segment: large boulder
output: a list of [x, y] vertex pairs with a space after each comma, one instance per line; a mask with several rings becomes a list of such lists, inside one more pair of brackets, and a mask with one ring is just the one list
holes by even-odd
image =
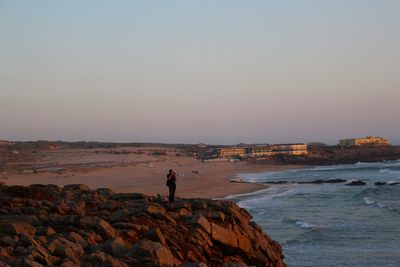
[[107, 199], [108, 199], [112, 198], [115, 193], [110, 189], [108, 188], [100, 188], [96, 190], [97, 193], [101, 195]]
[[130, 244], [122, 238], [120, 237], [116, 237], [118, 238], [108, 240], [102, 244], [96, 245], [92, 247], [92, 251], [101, 251], [105, 252], [110, 255], [117, 257], [125, 255], [131, 250], [132, 246], [131, 244]]
[[144, 208], [141, 206], [137, 206], [139, 207], [125, 208], [115, 211], [110, 214], [110, 220], [113, 222], [127, 222], [129, 221], [131, 216], [139, 213], [142, 212]]
[[352, 186], [362, 186], [366, 185], [366, 182], [365, 182], [361, 180], [352, 180], [346, 183], [345, 184], [345, 185]]
[[24, 258], [21, 262], [23, 267], [43, 267], [45, 266], [33, 260], [26, 258]]
[[206, 233], [211, 234], [211, 225], [207, 219], [202, 215], [201, 214], [197, 214], [197, 215], [189, 217], [186, 218], [186, 223], [188, 224], [202, 227], [206, 232]]
[[106, 221], [97, 217], [89, 216], [85, 216], [79, 219], [79, 225], [87, 229], [93, 229], [97, 231], [104, 239], [111, 239], [116, 237], [117, 235], [117, 231]]
[[216, 241], [219, 242], [224, 245], [231, 248], [238, 248], [238, 237], [237, 233], [233, 231], [214, 223], [211, 223], [212, 238]]
[[79, 234], [75, 232], [69, 232], [64, 235], [64, 236], [66, 239], [74, 243], [76, 243], [80, 245], [84, 248], [86, 248], [88, 246], [88, 242]]
[[146, 213], [153, 217], [165, 217], [167, 213], [167, 211], [163, 206], [159, 205], [151, 204], [147, 204], [149, 205], [145, 205], [144, 210]]
[[7, 223], [0, 223], [0, 233], [4, 234], [13, 235], [18, 235], [20, 234], [29, 235], [31, 236], [35, 234], [36, 230], [33, 226], [27, 223], [21, 222], [11, 222]]
[[155, 227], [155, 228], [150, 229], [147, 231], [143, 233], [143, 237], [149, 238], [151, 240], [156, 242], [160, 242], [161, 244], [166, 245], [166, 240], [159, 227]]
[[224, 222], [226, 217], [225, 213], [219, 210], [207, 209], [206, 211], [205, 209], [204, 215], [206, 218], [211, 219], [217, 221]]
[[74, 262], [78, 262], [80, 258], [84, 253], [84, 250], [82, 246], [78, 243], [73, 242], [66, 239], [62, 237], [57, 237], [59, 238], [54, 239], [47, 244], [46, 246], [48, 251], [54, 255], [59, 256], [64, 258], [68, 258], [74, 261]]
[[10, 214], [6, 214], [2, 216], [2, 220], [3, 219], [8, 222], [24, 222], [29, 224], [33, 226], [37, 226], [40, 225], [40, 222], [38, 218], [34, 215], [26, 215]]
[[72, 203], [70, 206], [70, 207], [69, 211], [74, 214], [82, 216], [85, 215], [86, 211], [86, 203], [83, 201], [77, 201], [79, 202]]
[[113, 199], [116, 200], [121, 201], [132, 200], [143, 199], [147, 199], [147, 196], [145, 194], [137, 193], [119, 193], [114, 195], [113, 194]]
[[68, 184], [70, 185], [66, 185], [62, 188], [65, 190], [80, 191], [90, 191], [90, 187], [86, 185], [82, 184]]
[[96, 252], [84, 256], [81, 260], [82, 266], [99, 267], [128, 267], [128, 265], [122, 261], [119, 260], [103, 252]]
[[182, 263], [174, 257], [169, 249], [165, 246], [158, 242], [147, 240], [143, 240], [136, 243], [129, 254], [129, 256], [134, 258], [139, 265], [144, 267], [149, 266], [155, 266], [153, 267], [162, 266], [175, 266]]

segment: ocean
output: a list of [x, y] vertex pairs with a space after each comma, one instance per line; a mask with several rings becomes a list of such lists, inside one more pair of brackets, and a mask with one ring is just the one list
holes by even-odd
[[[317, 266], [321, 267], [338, 266], [366, 267], [379, 266], [400, 267], [400, 183], [400, 160], [397, 161], [314, 167], [305, 169], [253, 174], [241, 174], [245, 181], [259, 183], [274, 183], [267, 189], [244, 195], [229, 196], [228, 199], [233, 200], [252, 214], [254, 220], [274, 239], [282, 244], [284, 250], [285, 260], [289, 267], [302, 267]], [[344, 183], [298, 184], [298, 182], [311, 182], [320, 179], [326, 180], [341, 179], [349, 181], [356, 180], [362, 180], [367, 184], [363, 186], [349, 186]], [[377, 186], [374, 182], [384, 182], [387, 184]]]

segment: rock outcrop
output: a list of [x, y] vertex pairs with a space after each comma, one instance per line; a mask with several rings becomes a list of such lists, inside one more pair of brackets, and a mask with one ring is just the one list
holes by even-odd
[[346, 183], [345, 184], [345, 185], [354, 186], [365, 186], [366, 184], [367, 183], [361, 180], [351, 180]]
[[251, 221], [252, 217], [247, 211], [228, 201], [200, 199], [178, 199], [174, 206], [170, 206], [163, 196], [154, 197], [136, 193], [117, 194], [108, 189], [92, 190], [84, 185], [68, 185], [63, 188], [53, 185], [9, 186], [2, 184], [0, 188], [0, 266], [60, 266], [64, 267], [75, 266], [93, 267], [100, 266], [150, 266], [285, 266], [281, 246], [264, 233], [258, 225]]

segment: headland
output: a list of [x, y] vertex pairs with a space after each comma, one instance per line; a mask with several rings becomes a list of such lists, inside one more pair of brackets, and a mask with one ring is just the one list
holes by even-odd
[[80, 184], [59, 187], [54, 185], [6, 186], [0, 184], [0, 266], [30, 266], [34, 267], [49, 266], [71, 267], [76, 266], [150, 267], [175, 266], [193, 267], [216, 266], [260, 266], [285, 267], [281, 246], [262, 231], [261, 227], [251, 221], [252, 216], [246, 211], [230, 201], [199, 199], [177, 199], [174, 205], [169, 204], [165, 197], [157, 196], [149, 196], [138, 193], [116, 193], [106, 188], [91, 190], [88, 186]]

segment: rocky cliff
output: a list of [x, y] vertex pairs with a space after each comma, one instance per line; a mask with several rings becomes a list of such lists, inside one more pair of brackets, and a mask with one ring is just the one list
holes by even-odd
[[32, 267], [49, 266], [94, 266], [242, 266], [286, 266], [283, 260], [281, 246], [265, 234], [257, 224], [251, 221], [251, 215], [232, 202], [201, 199], [178, 199], [174, 207], [170, 207], [163, 196], [156, 197], [135, 193], [117, 194], [108, 189], [92, 190], [84, 185], [68, 185], [63, 188], [54, 185], [8, 186], [1, 184], [0, 189], [0, 266], [28, 266]]

